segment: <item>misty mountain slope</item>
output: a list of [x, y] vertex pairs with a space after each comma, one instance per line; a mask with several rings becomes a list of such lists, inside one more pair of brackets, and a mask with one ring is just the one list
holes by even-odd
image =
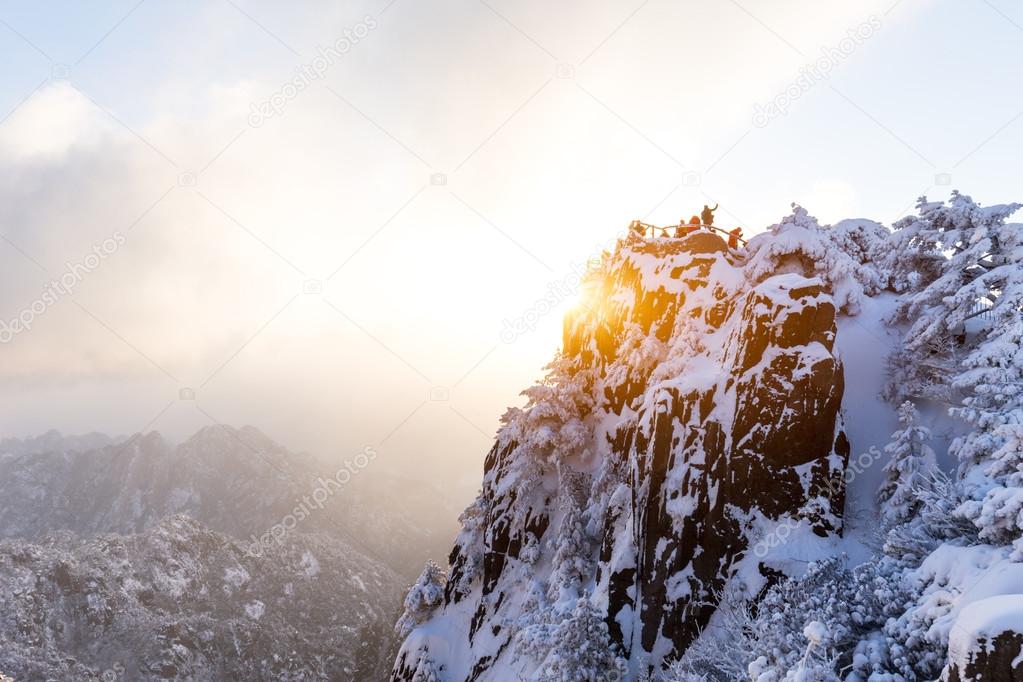
[[0, 439], [0, 458], [37, 453], [70, 452], [81, 452], [121, 443], [126, 439], [119, 437], [112, 437], [96, 432], [80, 435], [64, 435], [54, 429], [38, 436], [23, 439], [11, 438]]
[[509, 680], [715, 682], [888, 682], [1023, 679], [1023, 611], [1012, 609], [1023, 596], [1023, 306], [1023, 226], [1005, 221], [1020, 205], [982, 206], [955, 192], [948, 204], [919, 202], [919, 214], [889, 228], [865, 219], [821, 227], [802, 207], [736, 251], [708, 232], [671, 240], [631, 234], [587, 274], [582, 303], [566, 317], [563, 349], [544, 380], [526, 391], [527, 407], [509, 410], [486, 462], [481, 495], [466, 511], [447, 571], [430, 564], [410, 591], [396, 629], [404, 639], [391, 679], [454, 682]]
[[402, 582], [395, 574], [334, 538], [297, 533], [259, 558], [248, 553], [246, 546], [183, 516], [173, 516], [137, 536], [102, 535], [84, 539], [68, 533], [49, 535], [36, 544], [12, 540], [0, 542], [0, 669], [20, 680], [99, 680], [106, 670], [116, 672], [114, 679], [152, 680], [161, 679], [271, 679], [378, 680], [389, 667], [389, 621], [393, 616], [393, 595]]
[[302, 465], [252, 428], [238, 433], [224, 426], [204, 429], [175, 449], [157, 433], [149, 433], [117, 446], [65, 454], [37, 452], [4, 461], [3, 535], [33, 537], [57, 528], [84, 533], [111, 532], [135, 533], [147, 529], [169, 514], [188, 510], [214, 528], [241, 538], [248, 522], [272, 523], [272, 517], [282, 514], [292, 500], [291, 477], [307, 477]]
[[[35, 590], [0, 594], [0, 613], [12, 604], [21, 616], [0, 619], [0, 641], [8, 643], [0, 669], [21, 679], [86, 679], [115, 665], [137, 665], [138, 679], [187, 678], [381, 680], [386, 674], [396, 646], [392, 625], [406, 584], [426, 557], [446, 554], [454, 515], [441, 495], [428, 486], [399, 481], [374, 470], [375, 452], [356, 453], [348, 463], [327, 462], [287, 450], [254, 428], [206, 427], [176, 447], [154, 432], [120, 442], [96, 435], [63, 438], [54, 433], [23, 441], [7, 440], [0, 456], [0, 538], [0, 562], [17, 574], [0, 571], [0, 588], [23, 585], [35, 575]], [[246, 602], [276, 608], [273, 617], [237, 620], [239, 594], [222, 603], [207, 596], [211, 590], [222, 590], [216, 571], [235, 571], [227, 561], [239, 551], [247, 553], [239, 562], [252, 577], [245, 589]], [[85, 573], [72, 596], [53, 584], [56, 562], [80, 568]], [[187, 581], [174, 608], [147, 595], [176, 589], [166, 581]], [[121, 616], [110, 622], [93, 618], [94, 602]], [[83, 662], [81, 669], [58, 663], [48, 672], [47, 664], [70, 657]], [[288, 593], [298, 583], [306, 587], [304, 595]]]
[[[31, 449], [13, 448], [0, 458], [0, 537], [34, 538], [57, 529], [86, 534], [108, 532], [131, 533], [143, 532], [171, 514], [184, 513], [225, 534], [254, 543], [267, 534], [302, 506], [297, 532], [322, 532], [333, 535], [386, 562], [395, 572], [407, 573], [424, 558], [447, 551], [449, 523], [436, 517], [448, 509], [441, 495], [424, 486], [412, 486], [375, 473], [369, 461], [339, 474], [343, 463], [326, 463], [307, 454], [291, 452], [253, 427], [209, 426], [174, 448], [155, 432], [137, 436], [125, 442], [86, 450], [46, 449], [44, 443]], [[407, 496], [381, 495], [382, 491], [405, 488], [415, 492]], [[437, 511], [437, 515], [422, 514], [421, 509]]]

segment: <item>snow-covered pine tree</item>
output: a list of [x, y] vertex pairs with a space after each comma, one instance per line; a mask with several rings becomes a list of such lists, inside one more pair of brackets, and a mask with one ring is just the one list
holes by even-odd
[[616, 682], [623, 680], [626, 668], [624, 660], [614, 651], [606, 624], [598, 611], [588, 598], [579, 598], [576, 603], [570, 616], [557, 625], [550, 640], [553, 644], [540, 666], [536, 679], [540, 682]]
[[957, 511], [977, 526], [983, 539], [998, 542], [1014, 542], [1016, 560], [1023, 560], [1023, 322], [1015, 320], [1000, 334], [992, 333], [989, 341], [968, 359], [968, 368], [961, 379], [964, 384], [972, 384], [972, 390], [963, 407], [956, 411], [974, 427], [970, 433], [953, 444], [953, 450], [966, 465], [967, 494], [972, 498], [962, 504]]
[[404, 601], [404, 612], [395, 625], [395, 629], [399, 636], [403, 638], [407, 636], [415, 626], [425, 621], [429, 616], [443, 601], [446, 582], [446, 576], [443, 570], [433, 561], [428, 561], [421, 574], [408, 593]]
[[587, 534], [583, 510], [573, 496], [569, 495], [564, 497], [563, 507], [565, 512], [560, 525], [556, 549], [554, 556], [548, 596], [553, 602], [562, 602], [566, 600], [577, 600], [580, 596], [580, 588], [589, 575], [591, 567], [589, 538]]
[[936, 467], [935, 454], [928, 444], [931, 438], [930, 429], [917, 425], [918, 413], [911, 401], [905, 401], [898, 409], [899, 420], [903, 427], [892, 434], [892, 441], [884, 448], [889, 460], [884, 469], [886, 477], [877, 493], [882, 516], [888, 526], [904, 523], [916, 515], [921, 503], [915, 492], [921, 487]]
[[911, 493], [918, 503], [915, 516], [904, 523], [893, 526], [884, 534], [883, 553], [910, 568], [918, 567], [928, 555], [944, 542], [951, 540], [966, 544], [976, 544], [979, 540], [976, 526], [955, 511], [962, 502], [963, 492], [961, 483], [936, 467]]
[[499, 436], [504, 440], [512, 440], [531, 450], [533, 460], [542, 464], [553, 464], [575, 456], [586, 457], [589, 453], [589, 430], [583, 421], [593, 412], [596, 403], [592, 393], [593, 376], [591, 371], [578, 367], [572, 358], [560, 357], [547, 366], [548, 373], [542, 381], [527, 389], [522, 394], [528, 398], [526, 407], [509, 409], [502, 418], [504, 425]]
[[878, 265], [885, 275], [888, 287], [898, 293], [918, 291], [938, 278], [941, 274], [947, 259], [936, 232], [940, 232], [931, 219], [934, 213], [944, 207], [943, 202], [928, 202], [924, 195], [917, 199], [917, 215], [904, 218], [893, 224], [893, 231], [885, 249], [878, 254]]
[[989, 230], [978, 240], [985, 248], [968, 291], [979, 296], [970, 333], [976, 340], [964, 361], [964, 368], [955, 379], [955, 385], [967, 395], [962, 407], [952, 411], [973, 427], [967, 435], [953, 443], [952, 451], [960, 460], [968, 498], [956, 511], [976, 524], [982, 539], [998, 542], [1015, 542], [1017, 559], [1023, 560], [1023, 225], [1005, 223], [1005, 217], [1021, 205], [990, 208]]
[[962, 358], [970, 355], [982, 338], [967, 332], [967, 321], [987, 314], [986, 307], [998, 305], [1004, 285], [1019, 263], [1018, 228], [1005, 222], [1022, 204], [1008, 204], [982, 207], [968, 196], [953, 192], [948, 204], [929, 203], [922, 197], [918, 204], [919, 215], [897, 222], [888, 266], [898, 286], [905, 286], [909, 293], [896, 312], [895, 321], [911, 321], [901, 349], [891, 360], [892, 376], [886, 389], [888, 399], [900, 401], [908, 397], [922, 397], [958, 403], [949, 388], [956, 384]]
[[503, 424], [498, 434], [498, 448], [517, 446], [524, 453], [514, 458], [507, 478], [515, 480], [516, 497], [523, 499], [541, 489], [544, 476], [560, 469], [561, 465], [577, 459], [586, 460], [591, 456], [590, 428], [584, 420], [594, 412], [596, 401], [593, 394], [594, 374], [592, 368], [581, 367], [577, 359], [560, 356], [546, 367], [548, 373], [542, 380], [521, 393], [528, 398], [525, 408], [509, 408], [501, 418]]

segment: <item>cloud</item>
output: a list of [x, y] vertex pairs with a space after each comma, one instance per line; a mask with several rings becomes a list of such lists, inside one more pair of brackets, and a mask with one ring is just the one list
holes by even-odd
[[[14, 319], [64, 273], [118, 231], [126, 241], [11, 342], [0, 346], [1, 411], [10, 430], [59, 428], [131, 431], [146, 425], [185, 386], [195, 387], [202, 407], [225, 422], [259, 424], [303, 448], [348, 438], [363, 446], [401, 426], [387, 445], [460, 465], [483, 450], [497, 416], [542, 367], [560, 341], [557, 315], [546, 318], [543, 330], [492, 353], [505, 320], [530, 309], [548, 286], [633, 218], [659, 206], [652, 220], [674, 220], [706, 202], [705, 191], [722, 197], [722, 206], [764, 226], [779, 216], [755, 191], [767, 193], [783, 207], [796, 198], [824, 220], [856, 199], [848, 183], [815, 185], [807, 198], [790, 191], [810, 183], [774, 172], [786, 150], [766, 146], [751, 181], [723, 188], [718, 174], [699, 186], [677, 188], [686, 170], [704, 170], [747, 132], [753, 103], [777, 92], [807, 61], [732, 3], [647, 4], [624, 24], [632, 8], [572, 0], [553, 7], [539, 0], [488, 6], [443, 0], [437, 6], [400, 0], [378, 17], [379, 27], [261, 127], [247, 125], [251, 105], [274, 97], [304, 64], [366, 14], [330, 1], [294, 7], [255, 0], [244, 9], [300, 54], [296, 55], [228, 3], [207, 3], [196, 17], [171, 4], [145, 3], [73, 73], [73, 84], [53, 82], [38, 91], [0, 127], [0, 235], [0, 322]], [[805, 2], [743, 3], [808, 55], [889, 2], [804, 12]], [[452, 402], [425, 402], [433, 384], [452, 387]], [[180, 402], [192, 420], [181, 435], [209, 420]], [[323, 295], [301, 294], [309, 279], [323, 280]], [[556, 78], [558, 61], [574, 65], [573, 78]], [[749, 213], [734, 204], [755, 196]], [[151, 428], [165, 429], [173, 409]], [[811, 168], [804, 153], [791, 165]], [[429, 184], [438, 171], [447, 184]]]
[[[365, 15], [351, 12], [318, 21], [255, 4], [250, 9], [304, 54], [295, 57], [230, 7], [204, 12], [188, 30], [206, 36], [229, 30], [232, 39], [203, 53], [201, 61], [231, 61], [226, 45], [245, 46], [244, 62], [280, 64], [244, 77], [210, 78], [208, 65], [191, 56], [165, 55], [176, 70], [162, 74], [146, 61], [147, 102], [132, 102], [130, 91], [104, 84], [108, 113], [68, 82], [53, 82], [38, 91], [0, 127], [0, 223], [11, 244], [0, 244], [0, 320], [11, 321], [42, 296], [46, 286], [117, 231], [126, 242], [6, 348], [0, 376], [45, 380], [133, 375], [163, 368], [175, 376], [202, 375], [262, 325], [310, 279], [326, 279], [343, 264], [326, 291], [381, 341], [417, 363], [455, 368], [499, 331], [502, 318], [525, 308], [535, 297], [535, 286], [557, 276], [544, 269], [579, 257], [579, 226], [602, 224], [600, 237], [613, 233], [609, 211], [626, 220], [660, 200], [681, 171], [670, 157], [697, 158], [731, 140], [733, 123], [749, 116], [740, 104], [792, 76], [786, 66], [803, 63], [779, 38], [731, 5], [690, 13], [650, 5], [614, 32], [625, 16], [588, 13], [586, 3], [569, 3], [550, 16], [542, 4], [525, 4], [503, 19], [485, 8], [446, 3], [434, 11], [397, 3], [349, 54], [256, 130], [246, 124], [252, 105], [273, 96], [314, 53]], [[780, 3], [757, 12], [806, 51], [815, 37], [842, 33], [875, 7], [801, 14]], [[856, 193], [848, 183], [817, 183], [803, 203], [827, 215], [851, 206]], [[593, 59], [574, 74], [580, 82], [556, 78], [526, 105], [526, 98], [555, 73], [555, 60], [507, 24], [506, 18], [557, 52], [563, 60], [580, 61], [597, 46]], [[411, 342], [399, 321], [421, 321], [426, 310], [462, 348]], [[678, 194], [663, 204], [673, 220], [683, 201], [702, 203], [706, 197]], [[450, 186], [426, 186], [436, 169], [451, 174]], [[676, 28], [688, 20], [704, 27], [683, 39]], [[164, 53], [176, 40], [149, 26]], [[118, 50], [116, 32], [97, 59]], [[131, 59], [117, 65], [121, 77], [130, 77]], [[741, 56], [747, 48], [760, 50], [755, 64]], [[473, 158], [458, 175], [452, 171], [467, 155]], [[602, 239], [587, 239], [583, 252]]]
[[74, 145], [95, 144], [109, 127], [103, 120], [104, 114], [67, 82], [55, 82], [47, 85], [35, 93], [15, 111], [0, 128], [0, 152], [5, 158], [5, 163], [55, 162], [63, 159]]

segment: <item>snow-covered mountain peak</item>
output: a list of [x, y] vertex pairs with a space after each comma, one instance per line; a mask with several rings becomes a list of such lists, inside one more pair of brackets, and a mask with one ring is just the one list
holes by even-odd
[[956, 191], [948, 203], [918, 201], [918, 214], [888, 227], [862, 218], [823, 227], [801, 206], [738, 249], [706, 230], [680, 237], [647, 238], [635, 230], [594, 266], [584, 281], [582, 301], [565, 318], [563, 348], [540, 383], [526, 390], [527, 406], [510, 409], [485, 464], [482, 493], [466, 511], [447, 571], [429, 564], [409, 593], [397, 629], [405, 639], [391, 679], [454, 682], [605, 680], [692, 682], [898, 681], [932, 679], [998, 681], [1023, 676], [1023, 618], [992, 605], [1023, 593], [1017, 562], [1023, 559], [1023, 391], [1023, 227], [1006, 220], [1020, 205], [981, 206]]
[[[764, 527], [790, 518], [823, 538], [841, 529], [843, 490], [840, 477], [849, 449], [841, 428], [842, 367], [834, 352], [836, 306], [822, 279], [814, 275], [751, 273], [746, 256], [709, 232], [679, 238], [624, 240], [589, 273], [586, 299], [566, 318], [564, 348], [545, 382], [527, 391], [530, 401], [525, 410], [511, 410], [487, 460], [482, 495], [463, 517], [463, 531], [454, 550], [443, 600], [409, 635], [394, 677], [409, 680], [425, 663], [448, 671], [449, 679], [505, 679], [559, 669], [559, 649], [594, 612], [604, 621], [605, 666], [626, 666], [632, 675], [680, 655], [712, 616], [717, 599]], [[468, 644], [446, 655], [432, 645], [440, 631], [468, 626]], [[753, 566], [748, 590], [761, 589], [773, 569]], [[783, 249], [771, 249], [771, 257], [783, 258]]]

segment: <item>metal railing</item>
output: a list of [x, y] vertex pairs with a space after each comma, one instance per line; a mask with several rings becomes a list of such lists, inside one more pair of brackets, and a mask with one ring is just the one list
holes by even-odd
[[978, 300], [975, 304], [969, 315], [967, 315], [966, 319], [978, 319], [990, 321], [994, 320], [993, 303], [986, 300]]
[[741, 237], [723, 229], [712, 225], [685, 223], [680, 223], [676, 225], [659, 226], [636, 220], [630, 223], [630, 230], [644, 237], [646, 237], [648, 231], [651, 239], [658, 236], [655, 232], [660, 231], [660, 237], [673, 237], [676, 231], [681, 230], [684, 232], [683, 237], [695, 231], [704, 230], [719, 233], [727, 239], [736, 239], [741, 245], [745, 246], [748, 241]]

